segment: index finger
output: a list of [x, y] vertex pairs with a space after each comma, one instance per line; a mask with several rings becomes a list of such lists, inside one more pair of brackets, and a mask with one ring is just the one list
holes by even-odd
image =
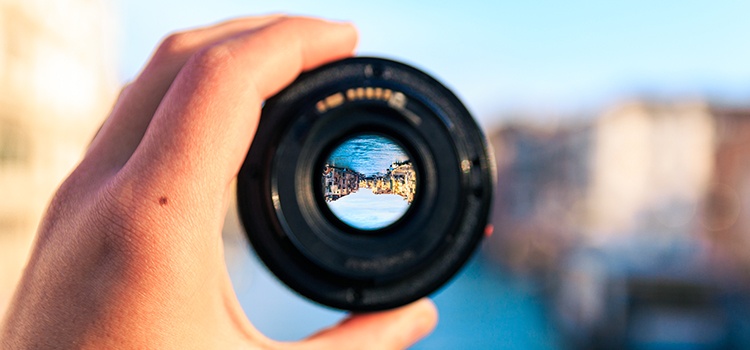
[[122, 91], [109, 117], [101, 128], [88, 151], [87, 158], [94, 158], [91, 162], [104, 169], [119, 169], [128, 160], [139, 144], [154, 114], [175, 78], [190, 57], [206, 46], [264, 26], [282, 18], [281, 14], [257, 17], [240, 18], [205, 27], [171, 34], [163, 40], [139, 76]]
[[156, 112], [138, 148], [122, 170], [124, 176], [133, 175], [144, 179], [147, 185], [169, 193], [178, 190], [218, 191], [226, 188], [239, 169], [252, 141], [258, 123], [262, 101], [274, 94], [294, 80], [302, 71], [352, 54], [357, 40], [356, 31], [352, 25], [305, 18], [291, 18], [278, 21], [259, 30], [241, 34], [230, 39], [203, 49], [193, 56], [181, 70]]

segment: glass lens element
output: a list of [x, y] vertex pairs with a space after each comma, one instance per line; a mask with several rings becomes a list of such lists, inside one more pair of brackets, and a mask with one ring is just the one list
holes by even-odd
[[355, 228], [363, 230], [375, 230], [383, 228], [393, 223], [403, 216], [414, 198], [417, 186], [417, 175], [411, 159], [407, 153], [389, 137], [372, 134], [354, 136], [341, 144], [329, 155], [322, 171], [322, 194], [329, 208], [338, 219]]

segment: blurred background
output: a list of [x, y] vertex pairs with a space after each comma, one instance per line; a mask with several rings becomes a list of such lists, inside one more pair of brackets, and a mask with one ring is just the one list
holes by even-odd
[[[665, 349], [750, 349], [750, 47], [744, 40], [750, 32], [750, 3], [690, 1], [481, 1], [440, 2], [430, 1], [286, 1], [0, 0], [0, 315], [4, 312], [22, 269], [40, 217], [55, 188], [77, 162], [123, 84], [133, 79], [166, 33], [244, 15], [284, 12], [353, 21], [361, 32], [360, 53], [404, 60], [433, 74], [462, 98], [486, 131], [496, 153], [499, 179], [493, 217], [495, 232], [455, 280], [433, 296], [442, 316], [436, 331], [414, 349], [555, 349], [608, 348]], [[312, 304], [284, 288], [263, 268], [249, 248], [233, 210], [229, 212], [224, 232], [229, 270], [245, 312], [261, 331], [278, 340], [295, 340], [336, 322], [346, 315]]]

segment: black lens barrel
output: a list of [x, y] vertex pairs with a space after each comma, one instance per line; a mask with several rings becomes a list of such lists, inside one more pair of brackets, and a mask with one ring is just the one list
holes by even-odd
[[[427, 295], [449, 280], [468, 259], [484, 235], [494, 187], [493, 161], [486, 139], [470, 114], [453, 93], [428, 75], [401, 63], [378, 58], [357, 57], [334, 62], [303, 74], [292, 84], [265, 103], [257, 133], [239, 175], [237, 192], [240, 217], [249, 239], [259, 257], [280, 280], [305, 297], [331, 307], [355, 311], [371, 311], [398, 307]], [[375, 133], [396, 141], [412, 156], [418, 179], [418, 189], [408, 211], [403, 218], [373, 234], [364, 235], [355, 228], [342, 223], [331, 214], [320, 194], [320, 170], [332, 148], [353, 135]]]

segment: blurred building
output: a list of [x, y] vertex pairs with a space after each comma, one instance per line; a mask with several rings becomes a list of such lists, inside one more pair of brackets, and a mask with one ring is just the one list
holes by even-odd
[[545, 128], [527, 123], [508, 125], [492, 135], [498, 159], [499, 179], [493, 221], [497, 230], [484, 247], [489, 257], [511, 271], [533, 276], [545, 286], [551, 313], [570, 348], [696, 348], [705, 349], [746, 348], [750, 343], [750, 290], [750, 145], [750, 110], [717, 108], [701, 102], [685, 101], [673, 103], [638, 101], [616, 105], [587, 122]]
[[607, 111], [595, 121], [590, 163], [590, 182], [586, 191], [585, 218], [581, 225], [586, 239], [591, 242], [613, 239], [614, 235], [628, 235], [635, 232], [648, 231], [652, 234], [669, 234], [675, 232], [679, 235], [692, 234], [698, 222], [699, 206], [708, 187], [712, 175], [716, 128], [714, 117], [706, 104], [700, 102], [656, 103], [633, 102], [617, 106]]
[[688, 237], [695, 235], [700, 222], [701, 205], [712, 180], [716, 139], [716, 117], [706, 104], [693, 102], [667, 104], [661, 103], [631, 102], [615, 106], [590, 121], [551, 127], [527, 124], [512, 124], [501, 129], [492, 136], [499, 169], [499, 180], [493, 219], [499, 234], [493, 237], [488, 249], [498, 250], [492, 254], [512, 267], [545, 265], [557, 266], [556, 260], [567, 247], [604, 244], [646, 231], [650, 232], [652, 242], [658, 238], [652, 235]]
[[565, 128], [523, 124], [512, 124], [491, 135], [491, 139], [498, 166], [498, 181], [492, 218], [497, 234], [491, 236], [485, 247], [489, 256], [514, 271], [524, 273], [545, 274], [552, 270], [566, 250], [573, 244], [580, 231], [579, 223], [583, 220], [583, 203], [590, 176], [588, 160], [591, 148], [592, 130], [589, 125], [572, 125]]
[[40, 218], [55, 189], [80, 158], [111, 105], [116, 86], [114, 71], [114, 17], [106, 2], [91, 0], [0, 0], [0, 199], [0, 298], [0, 314], [3, 313], [27, 257], [28, 251]]
[[711, 111], [717, 121], [717, 138], [714, 156], [714, 170], [711, 180], [711, 185], [706, 194], [703, 214], [702, 229], [704, 236], [712, 245], [712, 255], [716, 263], [726, 268], [734, 268], [734, 272], [750, 284], [750, 109], [724, 108], [716, 108]]

